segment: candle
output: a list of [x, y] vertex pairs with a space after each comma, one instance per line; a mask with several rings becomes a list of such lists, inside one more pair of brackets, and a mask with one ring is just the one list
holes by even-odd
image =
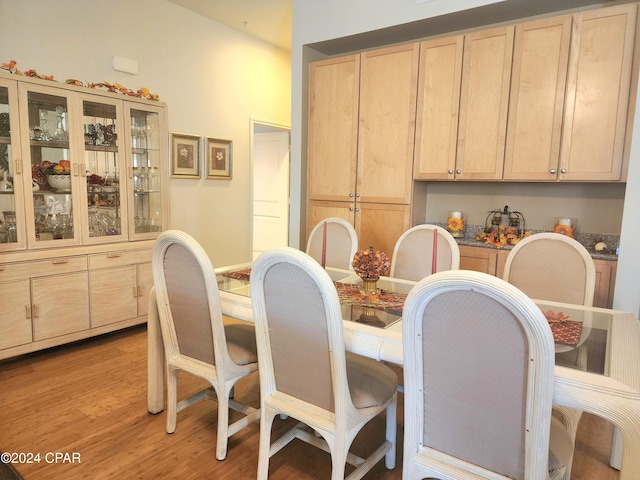
[[461, 219], [462, 217], [462, 212], [458, 211], [452, 211], [450, 215], [450, 217], [455, 218]]
[[437, 249], [438, 233], [437, 229], [434, 229], [433, 236], [432, 258], [432, 274], [436, 273], [437, 267]]
[[572, 223], [571, 220], [571, 218], [559, 218], [558, 220], [558, 224], [561, 225], [568, 226], [570, 227]]
[[327, 222], [325, 221], [323, 225], [323, 234], [321, 264], [322, 268], [325, 268], [326, 262], [326, 250], [327, 230]]

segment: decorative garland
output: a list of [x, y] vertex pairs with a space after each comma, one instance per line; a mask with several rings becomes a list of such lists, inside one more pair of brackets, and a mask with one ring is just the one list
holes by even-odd
[[[155, 101], [159, 101], [159, 95], [150, 92], [148, 88], [143, 87], [136, 91], [129, 89], [118, 83], [111, 84], [111, 83], [104, 81], [100, 83], [93, 83], [72, 79], [68, 79], [64, 81], [67, 84], [91, 88], [104, 88], [110, 92], [117, 93]], [[33, 68], [22, 72], [17, 67], [17, 63], [14, 59], [7, 63], [2, 63], [1, 68], [8, 71], [13, 74], [46, 80], [55, 81], [53, 75], [46, 75], [38, 74]]]

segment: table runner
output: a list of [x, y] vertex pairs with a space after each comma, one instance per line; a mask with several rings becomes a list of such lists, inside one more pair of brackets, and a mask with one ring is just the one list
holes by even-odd
[[[360, 285], [334, 282], [341, 303], [365, 307], [402, 313], [407, 294], [388, 291], [380, 288], [378, 295], [365, 295], [361, 289]], [[570, 346], [577, 346], [581, 337], [583, 323], [571, 320], [561, 312], [557, 313], [547, 309], [544, 313], [552, 331], [555, 343]], [[227, 272], [222, 275], [239, 280], [249, 281], [251, 268], [246, 268], [240, 270]]]

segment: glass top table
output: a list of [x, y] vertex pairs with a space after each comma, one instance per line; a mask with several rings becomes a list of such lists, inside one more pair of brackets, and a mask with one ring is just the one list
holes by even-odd
[[[538, 300], [534, 300], [545, 314], [553, 331], [556, 344], [556, 365], [608, 376], [607, 347], [610, 343], [609, 338], [609, 331], [611, 324], [611, 313], [607, 310], [599, 310]], [[371, 327], [385, 329], [396, 326], [393, 330], [401, 329], [402, 309], [404, 301], [416, 282], [383, 277], [378, 281], [379, 297], [374, 304], [368, 302], [364, 291], [360, 290], [363, 282], [353, 271], [332, 268], [328, 267], [326, 270], [339, 291], [343, 320]], [[230, 269], [216, 270], [218, 287], [221, 293], [250, 297], [249, 279], [251, 264], [244, 264]]]

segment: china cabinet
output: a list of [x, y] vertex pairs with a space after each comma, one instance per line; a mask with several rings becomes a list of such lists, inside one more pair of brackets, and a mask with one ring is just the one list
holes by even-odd
[[71, 85], [0, 73], [0, 178], [7, 178], [0, 192], [0, 287], [4, 294], [0, 296], [1, 326], [7, 333], [0, 343], [0, 359], [106, 332], [146, 321], [146, 296], [151, 285], [150, 264], [153, 240], [168, 225], [168, 142], [166, 106], [161, 103]]
[[[412, 201], [412, 176], [418, 58], [419, 44], [410, 44], [365, 52], [360, 54], [315, 62], [310, 65], [308, 189], [307, 235], [316, 223], [326, 216], [338, 216], [352, 222], [358, 233], [361, 247], [373, 244], [376, 249], [391, 253], [396, 239], [409, 227]], [[380, 224], [385, 226], [384, 239], [380, 237]], [[378, 228], [369, 228], [374, 223]]]

